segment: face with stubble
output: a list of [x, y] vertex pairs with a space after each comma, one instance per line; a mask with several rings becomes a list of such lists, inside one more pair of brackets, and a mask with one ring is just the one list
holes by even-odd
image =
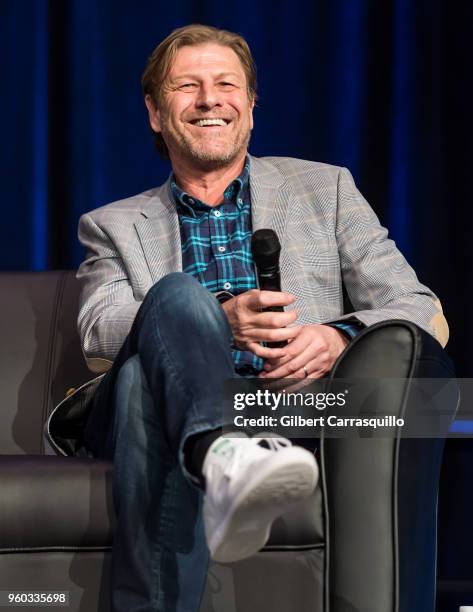
[[245, 155], [253, 125], [252, 113], [255, 101], [248, 98], [246, 77], [238, 56], [231, 48], [213, 43], [206, 43], [195, 46], [184, 46], [177, 51], [156, 107], [150, 96], [145, 99], [152, 129], [156, 132], [161, 132], [168, 149], [172, 164], [186, 163], [207, 170], [224, 166]]

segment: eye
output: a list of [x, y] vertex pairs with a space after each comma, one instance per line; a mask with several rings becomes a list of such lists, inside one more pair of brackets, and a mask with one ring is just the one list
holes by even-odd
[[224, 81], [223, 81], [219, 83], [220, 88], [226, 91], [228, 91], [233, 89], [237, 86], [235, 84], [230, 82]]
[[181, 90], [187, 91], [191, 90], [197, 86], [196, 83], [185, 83], [179, 86], [180, 91]]

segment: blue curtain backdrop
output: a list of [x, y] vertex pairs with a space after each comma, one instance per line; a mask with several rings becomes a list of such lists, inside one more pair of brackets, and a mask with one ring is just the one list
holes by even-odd
[[251, 151], [257, 155], [286, 155], [348, 166], [357, 183], [422, 279], [440, 295], [453, 331], [449, 349], [464, 376], [473, 373], [471, 350], [473, 326], [467, 324], [471, 269], [470, 231], [472, 217], [470, 178], [473, 159], [472, 105], [473, 73], [472, 68], [473, 2], [449, 3], [445, 0], [335, 0], [234, 2], [177, 0], [173, 2], [109, 0], [0, 0], [0, 55], [3, 69], [0, 105], [3, 128], [0, 167], [2, 171], [2, 231], [0, 265], [3, 270], [36, 270], [77, 267], [83, 255], [76, 238], [77, 219], [84, 211], [157, 185], [165, 179], [170, 169], [154, 152], [138, 82], [145, 62], [153, 47], [174, 28], [190, 22], [201, 22], [240, 31], [250, 43], [258, 65], [259, 93]]
[[[218, 0], [134, 0], [0, 0], [1, 118], [3, 127], [0, 166], [2, 172], [0, 266], [4, 270], [38, 270], [76, 267], [84, 256], [76, 238], [77, 221], [83, 212], [160, 184], [168, 175], [170, 167], [155, 154], [140, 91], [140, 77], [147, 55], [172, 29], [194, 21], [240, 31], [250, 43], [258, 66], [259, 98], [250, 150], [256, 155], [285, 155], [343, 165], [352, 170], [358, 185], [423, 281], [441, 297], [452, 331], [449, 349], [462, 376], [473, 375], [473, 330], [468, 297], [472, 288], [472, 185], [473, 149], [472, 92], [473, 2], [438, 0], [272, 0], [225, 2]], [[448, 545], [452, 533], [444, 524], [439, 571], [441, 578], [471, 579], [472, 530], [452, 538], [463, 550]], [[446, 508], [444, 522], [452, 516]]]

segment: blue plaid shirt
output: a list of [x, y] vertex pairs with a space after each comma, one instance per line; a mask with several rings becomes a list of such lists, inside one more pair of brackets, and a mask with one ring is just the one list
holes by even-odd
[[[171, 176], [171, 188], [177, 207], [181, 235], [183, 271], [195, 277], [201, 284], [212, 292], [227, 291], [235, 295], [257, 287], [255, 271], [251, 251], [251, 202], [249, 184], [249, 159], [247, 158], [242, 172], [225, 190], [222, 203], [212, 207], [182, 191]], [[232, 353], [235, 369], [238, 373], [257, 373], [263, 369], [263, 360], [249, 351], [243, 351], [235, 349]], [[356, 323], [340, 323], [332, 324], [346, 333], [351, 339], [359, 329]]]
[[[177, 205], [181, 237], [183, 271], [192, 275], [211, 292], [227, 291], [236, 295], [257, 287], [255, 271], [251, 251], [251, 206], [249, 184], [249, 161], [247, 157], [243, 172], [225, 189], [223, 202], [217, 206], [212, 207], [182, 191], [171, 177], [171, 189]], [[249, 351], [243, 351], [235, 349], [232, 354], [236, 372], [260, 372], [263, 367], [263, 360]]]

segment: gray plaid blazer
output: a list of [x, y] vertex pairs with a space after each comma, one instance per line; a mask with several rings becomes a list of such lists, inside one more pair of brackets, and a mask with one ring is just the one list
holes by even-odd
[[[356, 188], [349, 172], [343, 168], [291, 158], [266, 157], [262, 158], [250, 157], [250, 182], [253, 230], [272, 227], [281, 240], [281, 273], [282, 289], [295, 295], [299, 323], [308, 324], [329, 322], [355, 316], [367, 326], [388, 319], [405, 319], [415, 323], [435, 337], [444, 347], [448, 338], [448, 328], [439, 300], [426, 286], [420, 284], [415, 274], [377, 219], [376, 215]], [[108, 369], [130, 329], [140, 304], [151, 286], [168, 273], [182, 270], [180, 234], [178, 218], [168, 181], [160, 187], [105, 206], [83, 215], [79, 225], [79, 239], [86, 249], [86, 258], [77, 271], [82, 287], [78, 326], [84, 352], [90, 368], [97, 373]], [[343, 313], [343, 285], [354, 308], [354, 313]]]
[[[278, 233], [282, 247], [280, 264], [282, 288], [295, 295], [299, 323], [325, 323], [354, 316], [368, 326], [383, 320], [402, 319], [412, 321], [431, 334], [444, 346], [448, 338], [448, 329], [439, 300], [426, 286], [420, 284], [415, 274], [377, 219], [373, 211], [358, 191], [349, 172], [343, 168], [290, 158], [250, 158], [250, 182], [253, 230], [270, 227]], [[160, 187], [97, 209], [82, 216], [79, 225], [79, 239], [86, 249], [86, 258], [77, 271], [82, 287], [78, 326], [85, 356], [91, 370], [99, 374], [108, 370], [130, 329], [140, 304], [151, 286], [168, 273], [183, 270], [178, 217], [168, 181]], [[61, 402], [50, 415], [45, 428], [46, 435], [54, 450], [60, 454], [76, 454], [86, 452], [69, 432], [74, 421], [82, 423], [102, 375], [85, 384]], [[343, 286], [354, 308], [354, 313], [344, 313]]]

